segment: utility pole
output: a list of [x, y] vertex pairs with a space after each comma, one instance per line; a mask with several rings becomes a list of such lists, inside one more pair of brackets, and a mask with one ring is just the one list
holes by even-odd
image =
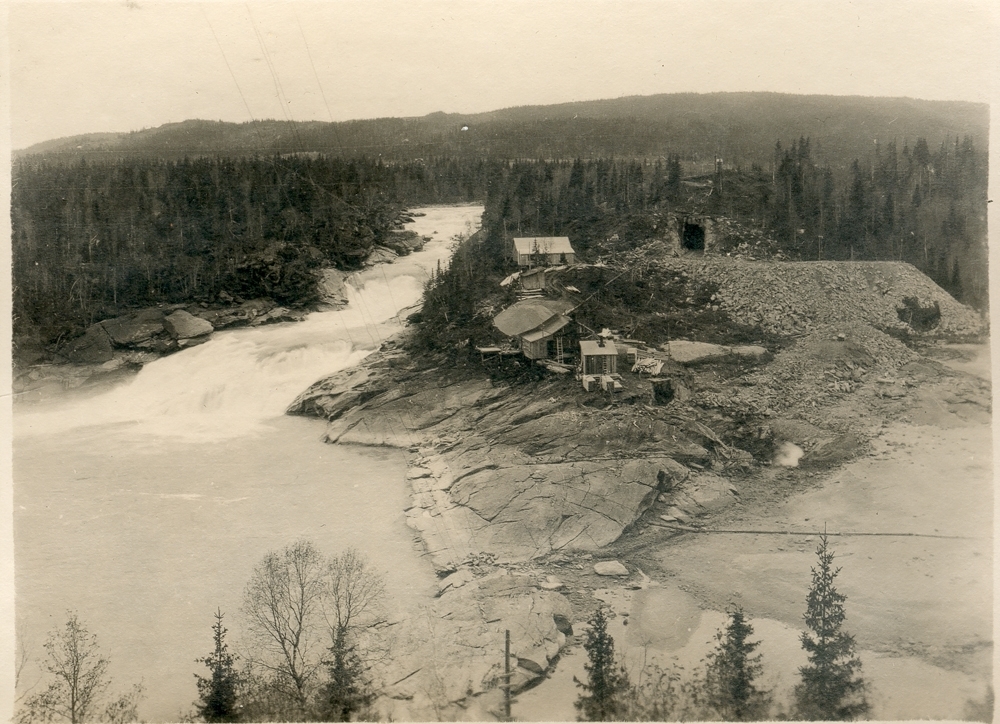
[[510, 691], [511, 687], [510, 676], [510, 632], [508, 628], [505, 632], [505, 639], [504, 688], [505, 692], [504, 703], [505, 721], [511, 721], [511, 702]]

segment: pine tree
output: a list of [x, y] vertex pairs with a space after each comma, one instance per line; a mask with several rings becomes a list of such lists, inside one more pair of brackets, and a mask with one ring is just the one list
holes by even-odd
[[333, 643], [329, 650], [330, 657], [326, 662], [330, 676], [320, 693], [320, 706], [323, 720], [342, 722], [351, 721], [352, 714], [360, 712], [373, 701], [374, 695], [366, 676], [363, 663], [354, 646], [350, 645], [346, 631], [338, 629], [335, 634]]
[[607, 632], [607, 619], [602, 609], [598, 609], [589, 620], [590, 628], [584, 647], [588, 655], [589, 661], [584, 667], [588, 674], [588, 680], [585, 684], [574, 677], [576, 684], [586, 692], [578, 696], [575, 706], [580, 713], [580, 721], [611, 721], [620, 718], [626, 711], [626, 696], [631, 687], [627, 673], [621, 665], [616, 662], [613, 637]]
[[753, 633], [753, 628], [747, 621], [743, 611], [738, 607], [730, 611], [728, 625], [717, 633], [717, 648], [709, 655], [706, 676], [707, 704], [711, 705], [722, 719], [728, 721], [749, 721], [766, 719], [771, 699], [770, 693], [755, 686], [755, 682], [762, 673], [761, 654], [753, 654], [759, 645], [759, 641], [747, 641]]
[[860, 675], [861, 661], [856, 655], [854, 637], [841, 630], [846, 614], [844, 608], [846, 597], [835, 589], [834, 580], [841, 570], [832, 568], [834, 554], [829, 548], [825, 533], [817, 550], [818, 567], [812, 568], [812, 584], [807, 597], [807, 610], [804, 618], [810, 631], [801, 635], [802, 646], [808, 655], [809, 665], [800, 668], [801, 681], [795, 688], [796, 716], [808, 720], [849, 720], [865, 716], [871, 708], [866, 696], [867, 684]]
[[229, 653], [225, 640], [226, 630], [222, 624], [223, 615], [219, 609], [215, 615], [216, 622], [213, 626], [214, 650], [212, 654], [197, 661], [206, 665], [211, 672], [211, 677], [203, 677], [195, 674], [200, 698], [195, 704], [198, 715], [208, 722], [235, 722], [238, 718], [237, 694], [239, 683], [239, 676], [235, 669], [235, 657]]

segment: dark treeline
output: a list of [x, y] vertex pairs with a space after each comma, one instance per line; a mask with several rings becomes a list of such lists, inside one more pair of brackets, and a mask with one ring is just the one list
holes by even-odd
[[[863, 162], [854, 160], [848, 177], [837, 184], [831, 171], [812, 162], [809, 139], [801, 139], [787, 150], [776, 147], [775, 171], [765, 220], [784, 252], [800, 259], [843, 259], [896, 260], [910, 262], [961, 301], [982, 309], [988, 302], [986, 205], [987, 201], [987, 156], [968, 139], [945, 142], [934, 152], [921, 137], [914, 146], [876, 145], [872, 157]], [[726, 206], [724, 193], [719, 205]]]
[[679, 156], [663, 161], [608, 160], [514, 163], [489, 185], [486, 233], [497, 243], [513, 235], [568, 235], [583, 256], [615, 253], [664, 234], [664, 213], [698, 213], [725, 217], [734, 223], [722, 224], [717, 249], [728, 252], [761, 233], [769, 237], [771, 250], [796, 260], [893, 260], [910, 262], [963, 302], [982, 309], [988, 304], [986, 228], [987, 156], [968, 139], [948, 141], [932, 152], [921, 138], [913, 146], [877, 145], [871, 157], [853, 161], [848, 174], [838, 174], [813, 160], [810, 139], [802, 138], [785, 147], [776, 144], [772, 167], [728, 168], [698, 177], [686, 177]]
[[484, 197], [487, 163], [432, 159], [395, 165], [362, 159], [348, 161], [299, 155], [290, 157], [206, 158], [176, 161], [125, 159], [107, 163], [78, 162], [68, 165], [27, 160], [13, 167], [12, 213], [15, 334], [35, 331], [48, 340], [132, 307], [168, 302], [212, 300], [222, 291], [247, 298], [265, 296], [285, 304], [303, 304], [315, 298], [315, 268], [332, 265], [344, 269], [355, 269], [392, 228], [402, 205], [467, 201]]
[[502, 262], [511, 235], [568, 235], [584, 259], [611, 255], [664, 235], [668, 213], [704, 213], [726, 218], [715, 244], [723, 252], [763, 239], [768, 250], [795, 259], [902, 260], [913, 264], [962, 301], [982, 309], [987, 306], [986, 196], [987, 158], [969, 139], [949, 140], [932, 150], [922, 138], [912, 145], [876, 144], [872, 153], [838, 171], [817, 161], [812, 140], [803, 137], [787, 146], [775, 145], [771, 163], [690, 176], [693, 164], [670, 153], [661, 160], [492, 161], [449, 158], [393, 163], [372, 159], [346, 160], [313, 154], [264, 157], [202, 158], [171, 161], [132, 158], [103, 163], [24, 160], [14, 164], [12, 203], [15, 334], [35, 332], [48, 341], [130, 308], [165, 302], [211, 301], [222, 291], [246, 298], [265, 296], [290, 306], [313, 301], [317, 267], [355, 268], [389, 233], [403, 205], [486, 200], [482, 250], [473, 277]]
[[854, 161], [843, 178], [812, 160], [810, 139], [800, 139], [787, 146], [775, 145], [773, 168], [725, 169], [702, 176], [688, 177], [679, 155], [655, 162], [631, 160], [517, 161], [489, 168], [483, 227], [475, 239], [457, 250], [451, 266], [428, 284], [418, 340], [423, 346], [452, 348], [493, 336], [490, 311], [510, 302], [495, 282], [513, 270], [507, 253], [512, 236], [568, 235], [582, 261], [613, 260], [617, 254], [664, 236], [671, 214], [709, 214], [721, 218], [715, 252], [807, 260], [897, 260], [911, 263], [963, 302], [982, 310], [988, 306], [986, 211], [987, 156], [967, 139], [945, 143], [932, 152], [922, 138], [913, 145], [877, 147], [870, 158]]

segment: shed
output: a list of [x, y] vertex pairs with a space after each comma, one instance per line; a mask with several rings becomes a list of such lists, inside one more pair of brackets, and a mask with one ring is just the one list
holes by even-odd
[[522, 350], [526, 357], [533, 359], [544, 359], [548, 358], [563, 359], [564, 353], [562, 335], [556, 335], [572, 321], [564, 315], [558, 314], [540, 327], [521, 336]]
[[503, 311], [494, 318], [494, 326], [503, 333], [520, 340], [522, 352], [530, 359], [541, 359], [552, 358], [560, 360], [564, 357], [564, 343], [562, 330], [570, 324], [571, 320], [566, 314], [573, 309], [573, 304], [562, 300], [535, 298], [520, 301]]
[[568, 237], [520, 237], [513, 239], [512, 255], [520, 267], [558, 264], [575, 263], [575, 252]]
[[520, 278], [522, 290], [529, 291], [540, 291], [545, 289], [545, 268], [539, 268], [521, 273]]
[[618, 350], [612, 342], [603, 342], [587, 340], [582, 340], [580, 344], [581, 348], [581, 366], [583, 375], [609, 375], [617, 372]]
[[494, 319], [494, 326], [509, 337], [520, 336], [537, 328], [557, 315], [567, 313], [574, 308], [573, 303], [559, 299], [535, 298], [517, 302], [501, 312]]

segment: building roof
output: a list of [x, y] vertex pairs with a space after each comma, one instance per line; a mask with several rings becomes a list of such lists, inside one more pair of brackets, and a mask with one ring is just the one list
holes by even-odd
[[581, 340], [581, 356], [617, 356], [618, 352], [616, 346], [610, 341], [605, 342], [602, 348], [597, 341], [587, 340]]
[[520, 336], [536, 329], [548, 322], [555, 316], [564, 314], [570, 311], [574, 306], [570, 301], [540, 298], [519, 301], [497, 315], [494, 319], [494, 324], [500, 331], [509, 336]]
[[570, 254], [575, 252], [571, 245], [568, 237], [528, 237], [514, 238], [513, 241], [517, 254], [522, 255], [528, 255], [536, 253], [549, 254]]
[[520, 335], [523, 340], [529, 342], [536, 342], [547, 337], [551, 336], [569, 324], [571, 319], [561, 314], [557, 314], [538, 328], [530, 332]]

